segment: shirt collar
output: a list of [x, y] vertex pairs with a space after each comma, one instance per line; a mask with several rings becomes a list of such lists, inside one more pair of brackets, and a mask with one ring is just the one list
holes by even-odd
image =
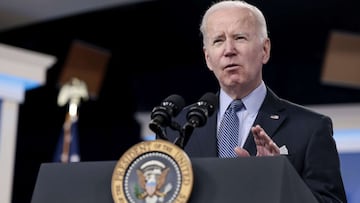
[[[256, 113], [258, 112], [263, 101], [266, 95], [266, 87], [264, 81], [262, 81], [260, 85], [256, 88], [248, 95], [246, 97], [242, 98], [242, 101], [246, 110], [251, 114]], [[221, 89], [220, 92], [220, 100], [219, 105], [220, 103], [219, 110], [219, 116], [222, 117], [230, 103], [234, 100]]]

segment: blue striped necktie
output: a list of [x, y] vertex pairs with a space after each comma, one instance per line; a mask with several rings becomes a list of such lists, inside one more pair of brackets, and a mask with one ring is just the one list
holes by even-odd
[[237, 156], [233, 149], [237, 146], [238, 146], [239, 138], [239, 119], [236, 112], [240, 111], [243, 106], [243, 104], [241, 100], [233, 100], [226, 111], [220, 124], [220, 125], [218, 133], [218, 156], [222, 158], [226, 158], [235, 157]]

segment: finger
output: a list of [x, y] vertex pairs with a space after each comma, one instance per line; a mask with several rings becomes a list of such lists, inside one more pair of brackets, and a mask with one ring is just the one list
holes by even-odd
[[275, 142], [271, 141], [271, 142], [268, 147], [270, 152], [274, 155], [280, 155], [280, 149]]
[[265, 156], [265, 154], [264, 147], [262, 146], [258, 146], [256, 147], [257, 149], [257, 155], [255, 156]]
[[249, 157], [250, 155], [248, 151], [240, 147], [235, 147], [235, 149], [234, 149], [236, 154], [240, 157]]
[[254, 136], [254, 140], [257, 148], [257, 156], [271, 156], [280, 154], [280, 150], [279, 148], [273, 140], [269, 137], [265, 131], [260, 125], [255, 125], [257, 126], [252, 127], [252, 131]]
[[253, 126], [251, 129], [252, 133], [256, 136], [259, 134], [262, 129], [259, 125], [255, 125], [257, 126]]
[[253, 132], [254, 132], [254, 139], [256, 144], [259, 145], [265, 146], [265, 144], [270, 142], [271, 140], [270, 138], [266, 133], [261, 127], [256, 127]]
[[271, 143], [272, 141], [272, 140], [265, 131], [264, 129], [260, 128], [258, 129], [260, 129], [258, 133], [254, 135], [255, 140], [256, 139], [255, 141], [259, 142], [259, 144], [261, 144], [265, 146], [267, 144]]
[[262, 145], [264, 144], [261, 138], [260, 133], [262, 129], [261, 128], [259, 125], [257, 125], [251, 128], [251, 129], [256, 145]]
[[272, 141], [268, 143], [264, 146], [266, 147], [261, 147], [263, 148], [262, 150], [262, 154], [264, 155], [271, 156], [280, 155], [280, 150], [276, 143]]

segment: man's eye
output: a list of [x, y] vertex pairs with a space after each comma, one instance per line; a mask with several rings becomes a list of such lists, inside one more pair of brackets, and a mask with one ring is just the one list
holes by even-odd
[[217, 39], [213, 41], [213, 44], [219, 44], [224, 40], [218, 39]]
[[236, 40], [244, 40], [247, 39], [243, 36], [238, 36], [237, 35]]

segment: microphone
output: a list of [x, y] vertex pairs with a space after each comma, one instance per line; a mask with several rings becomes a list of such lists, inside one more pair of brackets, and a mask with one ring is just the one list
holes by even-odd
[[151, 113], [151, 119], [152, 119], [149, 124], [149, 128], [154, 132], [161, 138], [167, 140], [164, 132], [163, 131], [162, 127], [166, 127], [168, 126], [175, 127], [177, 126], [172, 123], [172, 117], [174, 117], [178, 115], [180, 111], [184, 108], [185, 104], [185, 100], [180, 96], [176, 94], [174, 94], [169, 96], [161, 102], [160, 106], [155, 106]]
[[174, 143], [178, 146], [182, 148], [184, 148], [188, 141], [193, 131], [196, 127], [200, 127], [204, 126], [207, 121], [207, 118], [211, 116], [214, 112], [218, 102], [217, 96], [213, 93], [209, 92], [203, 95], [199, 100], [199, 101], [192, 105], [191, 106], [186, 116], [187, 120], [185, 124], [182, 129], [182, 134], [176, 139]]
[[201, 97], [197, 103], [190, 108], [187, 114], [187, 123], [191, 126], [195, 128], [196, 127], [202, 127], [207, 122], [207, 118], [212, 115], [215, 110], [215, 108], [217, 105], [217, 100], [218, 102], [217, 96], [213, 93], [209, 92], [207, 93], [206, 93]]

